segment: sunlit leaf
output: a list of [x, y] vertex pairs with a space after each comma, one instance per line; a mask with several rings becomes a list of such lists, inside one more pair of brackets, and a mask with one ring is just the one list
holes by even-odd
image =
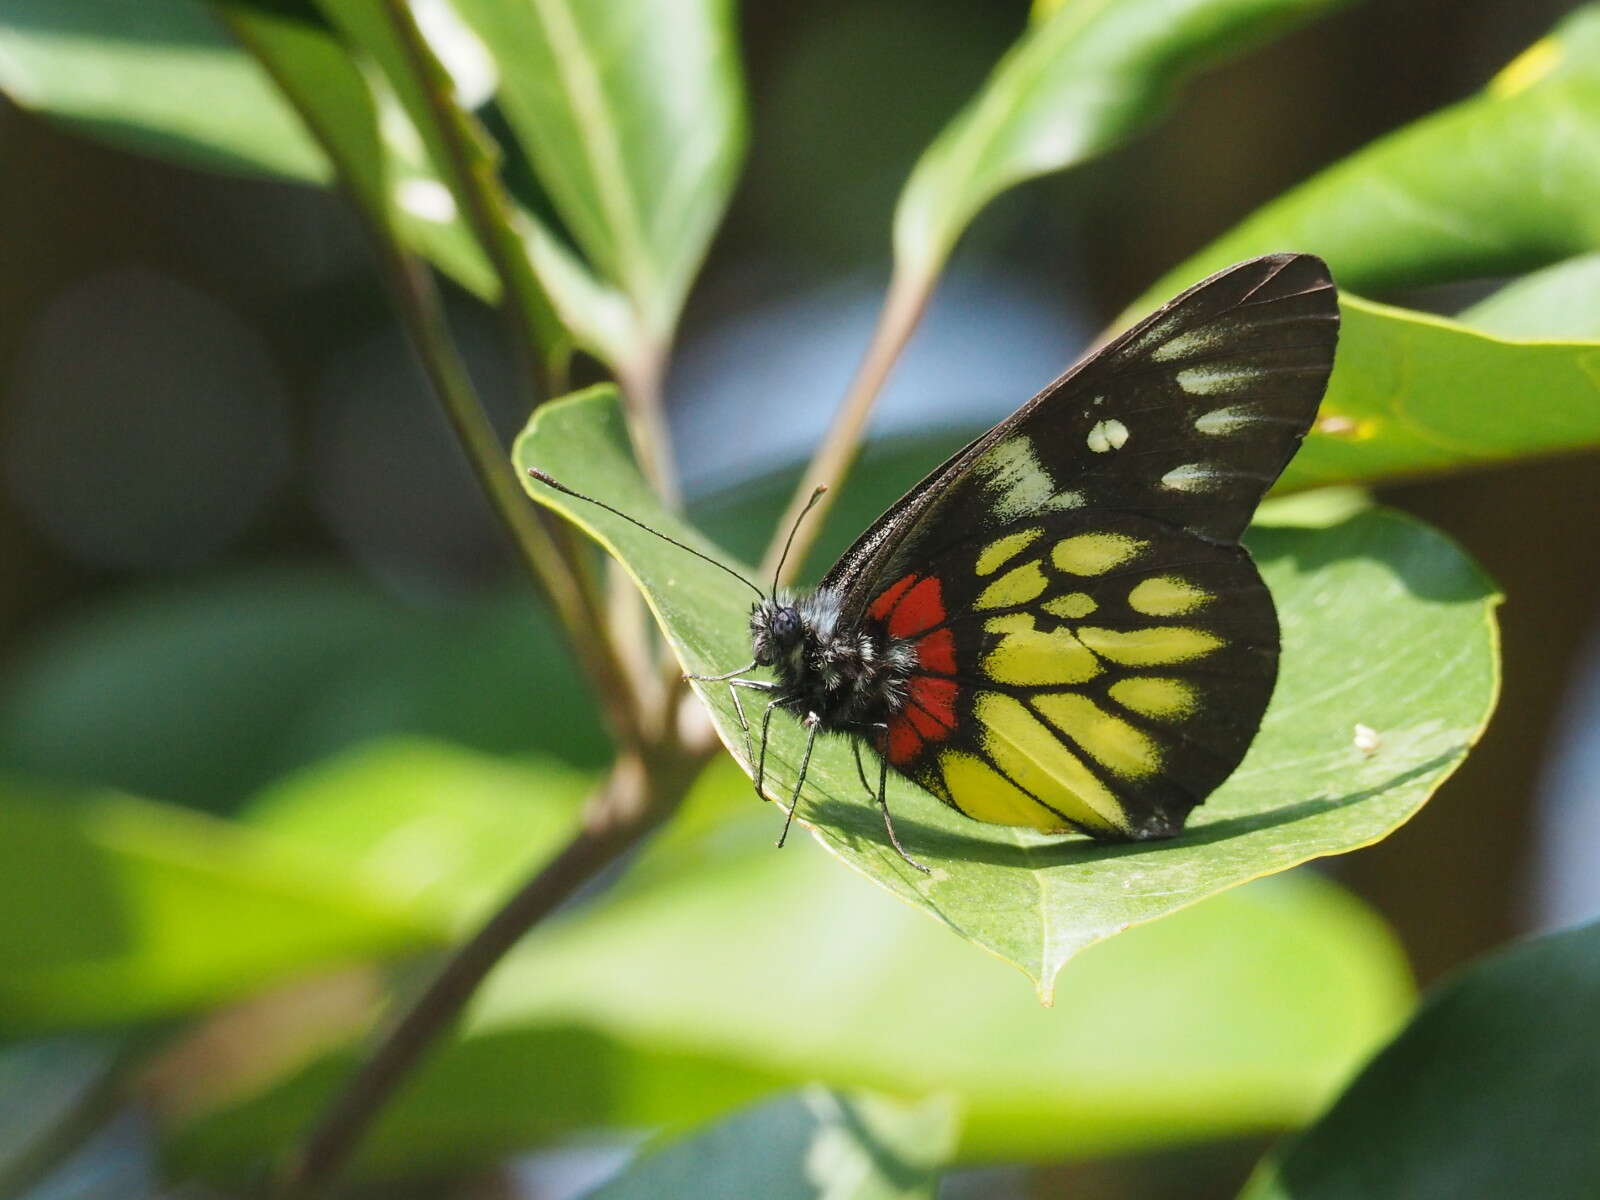
[[1600, 343], [1600, 252], [1571, 258], [1517, 280], [1458, 315], [1462, 323], [1499, 337], [1519, 339], [1543, 339]]
[[[537, 929], [490, 978], [459, 1036], [442, 1046], [379, 1125], [357, 1170], [374, 1177], [487, 1161], [507, 1150], [582, 1129], [690, 1128], [766, 1093], [814, 1080], [905, 1096], [949, 1094], [964, 1115], [959, 1156], [967, 1161], [1090, 1155], [1299, 1124], [1337, 1089], [1373, 1044], [1390, 1033], [1410, 1005], [1408, 974], [1390, 932], [1355, 899], [1307, 874], [1262, 882], [1122, 936], [1072, 964], [1055, 1009], [1041, 1008], [1005, 965], [971, 950], [800, 838], [774, 850], [771, 814], [753, 801], [746, 777], [721, 763], [610, 893]], [[175, 1162], [215, 1177], [238, 1176], [303, 1125], [352, 1065], [349, 1052], [302, 1064], [223, 1105], [169, 1122], [168, 1145]], [[499, 824], [467, 810], [468, 837], [502, 837]]]
[[[1108, 845], [971, 822], [898, 778], [889, 793], [903, 842], [934, 871], [925, 877], [893, 853], [843, 739], [819, 742], [798, 813], [833, 855], [960, 934], [1022, 968], [1047, 1002], [1059, 967], [1082, 948], [1251, 879], [1378, 840], [1411, 816], [1468, 751], [1487, 719], [1498, 683], [1492, 587], [1469, 561], [1439, 534], [1396, 513], [1370, 510], [1325, 528], [1261, 528], [1249, 540], [1277, 601], [1283, 628], [1283, 666], [1274, 701], [1249, 757], [1194, 816], [1185, 835], [1170, 842]], [[598, 509], [529, 481], [530, 491], [596, 535], [634, 575], [686, 670], [713, 675], [748, 661], [748, 593], [716, 569]], [[706, 543], [656, 502], [632, 465], [613, 395], [598, 389], [541, 409], [514, 448], [518, 467], [538, 466], [679, 538]], [[768, 752], [770, 796], [787, 798], [805, 736], [796, 722], [779, 719]], [[724, 686], [700, 685], [725, 744], [742, 760], [745, 742]], [[1379, 732], [1380, 746], [1366, 753], [1354, 743], [1357, 724]]]
[[1355, 1195], [1374, 1200], [1493, 1200], [1514, 1196], [1575, 1200], [1600, 1194], [1600, 1149], [1594, 1099], [1600, 1092], [1600, 1041], [1595, 1038], [1595, 1014], [1600, 1011], [1600, 924], [1524, 942], [1466, 969], [1434, 991], [1406, 1029], [1378, 1055], [1324, 1116], [1263, 1168], [1245, 1191], [1246, 1200], [1337, 1200]]
[[1341, 0], [1075, 0], [1071, 3], [1036, 6], [1034, 23], [998, 65], [975, 98], [942, 132], [917, 164], [898, 203], [894, 233], [897, 271], [920, 278], [933, 277], [974, 215], [999, 193], [1023, 181], [1086, 161], [1130, 137], [1164, 108], [1178, 83], [1190, 72], [1281, 30], [1340, 6]]
[[706, 1197], [762, 1197], [766, 1200], [934, 1200], [938, 1170], [954, 1145], [955, 1116], [948, 1101], [933, 1100], [914, 1107], [864, 1093], [840, 1093], [813, 1087], [728, 1118], [690, 1138], [648, 1154], [617, 1179], [590, 1195], [588, 1200], [702, 1200]]
[[[1342, 297], [1343, 324], [1334, 372], [1316, 425], [1283, 477], [1283, 487], [1302, 487], [1339, 482], [1369, 482], [1498, 462], [1600, 445], [1600, 342], [1510, 341], [1454, 321], [1367, 301], [1347, 294]], [[1506, 300], [1528, 318], [1534, 313], [1533, 300]]]

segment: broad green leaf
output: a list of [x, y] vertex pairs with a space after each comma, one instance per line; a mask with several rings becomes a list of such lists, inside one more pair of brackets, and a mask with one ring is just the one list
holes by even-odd
[[1523, 1195], [1548, 1200], [1580, 1200], [1600, 1194], [1600, 1123], [1594, 1098], [1600, 1093], [1600, 1041], [1595, 1035], [1600, 1002], [1600, 925], [1591, 925], [1521, 943], [1468, 968], [1433, 992], [1405, 1030], [1379, 1054], [1324, 1116], [1265, 1165], [1244, 1193], [1246, 1200], [1332, 1200], [1355, 1196], [1370, 1200], [1489, 1200]]
[[1074, 0], [1066, 4], [1036, 6], [1034, 23], [998, 65], [974, 100], [947, 126], [918, 162], [900, 199], [893, 224], [897, 272], [919, 279], [933, 279], [968, 223], [995, 196], [1019, 182], [1081, 163], [1127, 139], [1160, 112], [1181, 80], [1192, 71], [1284, 29], [1338, 7], [1344, 0]]
[[1364, 292], [1445, 280], [1515, 273], [1600, 248], [1600, 5], [1581, 8], [1495, 78], [1484, 92], [1382, 138], [1272, 202], [1155, 283], [1129, 310], [1139, 314], [1191, 283], [1238, 260], [1281, 249], [1315, 252], [1327, 259], [1340, 286]]
[[[974, 823], [907, 783], [894, 779], [889, 801], [906, 848], [934, 868], [928, 877], [915, 872], [892, 851], [842, 738], [819, 742], [798, 815], [833, 855], [960, 934], [1026, 971], [1048, 1004], [1059, 966], [1088, 945], [1254, 878], [1377, 841], [1411, 816], [1467, 752], [1487, 721], [1498, 683], [1492, 587], [1470, 561], [1440, 535], [1396, 513], [1373, 510], [1324, 529], [1260, 529], [1250, 541], [1276, 598], [1283, 628], [1284, 660], [1274, 702], [1250, 754], [1232, 778], [1194, 815], [1185, 836], [1163, 843], [1108, 845]], [[748, 661], [748, 592], [724, 574], [604, 511], [526, 480], [532, 493], [590, 531], [634, 575], [686, 671], [714, 675]], [[654, 500], [629, 458], [614, 394], [602, 387], [541, 409], [514, 447], [518, 467], [538, 466], [672, 535], [716, 551]], [[769, 749], [769, 796], [788, 798], [804, 738], [797, 722], [779, 719]], [[745, 760], [744, 740], [725, 686], [697, 684], [731, 753]], [[1378, 732], [1379, 749], [1365, 754], [1354, 741], [1357, 724]]]
[[758, 1196], [771, 1200], [934, 1200], [938, 1187], [938, 1170], [954, 1145], [955, 1116], [948, 1103], [935, 1099], [913, 1107], [867, 1093], [838, 1093], [817, 1086], [728, 1118], [689, 1139], [650, 1153], [611, 1183], [590, 1194], [588, 1200], [737, 1200]]
[[277, 783], [252, 801], [246, 819], [254, 827], [299, 844], [344, 877], [356, 876], [382, 894], [421, 908], [463, 930], [483, 917], [574, 832], [581, 802], [593, 785], [591, 777], [555, 760], [509, 761], [438, 743], [392, 739], [364, 746]]
[[0, 86], [19, 106], [56, 119], [99, 141], [206, 169], [324, 182], [331, 176], [326, 160], [263, 70], [238, 48], [200, 0], [8, 0], [0, 9]]
[[[1342, 297], [1343, 323], [1334, 372], [1316, 425], [1282, 479], [1284, 488], [1343, 482], [1372, 482], [1600, 445], [1600, 342], [1510, 341], [1447, 319], [1371, 302], [1347, 294]], [[1506, 303], [1531, 314], [1533, 301], [1512, 298]]]
[[[1091, 1155], [1298, 1124], [1318, 1108], [1410, 1006], [1408, 973], [1388, 929], [1357, 900], [1310, 875], [1284, 877], [1232, 892], [1115, 940], [1072, 965], [1058, 1009], [1041, 1009], [1004, 964], [976, 954], [800, 838], [775, 851], [771, 813], [751, 800], [748, 780], [726, 763], [717, 766], [614, 890], [534, 931], [490, 979], [457, 1038], [439, 1049], [380, 1124], [359, 1167], [368, 1175], [390, 1176], [490, 1160], [506, 1150], [580, 1130], [661, 1127], [680, 1132], [767, 1093], [811, 1080], [905, 1096], [950, 1094], [963, 1116], [960, 1156], [968, 1161]], [[323, 1103], [352, 1061], [346, 1053], [303, 1066], [231, 1104], [172, 1122], [167, 1133], [173, 1161], [212, 1176], [236, 1175], [271, 1153]]]
[[581, 677], [552, 624], [519, 589], [429, 613], [413, 611], [338, 573], [279, 568], [115, 592], [37, 635], [28, 654], [10, 664], [0, 695], [0, 768], [106, 786], [226, 812], [272, 780], [370, 738], [405, 734], [426, 736], [501, 755], [543, 750], [585, 769], [604, 764], [610, 749]]
[[1544, 339], [1600, 343], [1600, 252], [1572, 258], [1522, 277], [1458, 315], [1462, 323], [1498, 337], [1520, 339]]
[[113, 793], [63, 793], [7, 781], [0, 788], [0, 913], [0, 1035], [136, 1022], [223, 1001], [292, 975], [440, 943], [444, 928], [318, 867], [290, 846], [207, 817]]
[[[541, 185], [596, 276], [628, 300], [637, 346], [600, 345], [613, 363], [656, 352], [669, 340], [685, 295], [727, 202], [743, 151], [743, 102], [731, 0], [610, 0], [603, 4], [556, 0], [456, 0], [461, 16], [481, 37], [500, 70], [499, 100]], [[536, 231], [535, 256], [559, 304], [563, 280], [548, 275], [559, 250]], [[568, 281], [565, 296], [600, 285], [580, 274]], [[604, 335], [605, 316], [589, 316], [589, 339]]]

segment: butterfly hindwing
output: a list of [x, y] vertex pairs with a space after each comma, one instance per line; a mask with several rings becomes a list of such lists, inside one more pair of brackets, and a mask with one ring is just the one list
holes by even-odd
[[963, 545], [895, 581], [874, 599], [870, 615], [917, 646], [918, 660], [904, 707], [891, 721], [883, 749], [893, 765], [956, 809], [979, 820], [1117, 838], [1160, 836], [1177, 831], [1188, 812], [1233, 771], [1247, 750], [1271, 692], [1277, 664], [1278, 628], [1271, 599], [1244, 550], [1202, 541], [1147, 517], [1047, 512], [1010, 524], [985, 540]]

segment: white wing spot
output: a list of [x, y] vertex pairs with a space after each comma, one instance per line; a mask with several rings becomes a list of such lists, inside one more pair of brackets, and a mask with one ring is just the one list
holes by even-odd
[[1039, 461], [1027, 436], [1018, 435], [1004, 440], [982, 456], [974, 465], [974, 471], [981, 476], [993, 513], [1001, 519], [1011, 519], [1046, 506], [1056, 494], [1054, 481]]
[[1114, 419], [1106, 419], [1098, 422], [1091, 428], [1087, 436], [1087, 446], [1092, 452], [1101, 453], [1119, 449], [1126, 443], [1129, 437], [1129, 431], [1121, 421]]
[[1246, 388], [1267, 373], [1264, 368], [1252, 366], [1223, 364], [1188, 368], [1178, 371], [1175, 377], [1180, 387], [1191, 395], [1206, 396], [1230, 393]]
[[1248, 407], [1234, 406], [1216, 409], [1202, 415], [1194, 420], [1194, 428], [1201, 433], [1211, 435], [1228, 434], [1243, 426], [1259, 419]]
[[1219, 477], [1218, 471], [1210, 465], [1199, 463], [1182, 464], [1162, 475], [1160, 482], [1162, 486], [1181, 491], [1196, 491], [1203, 490], [1213, 485]]

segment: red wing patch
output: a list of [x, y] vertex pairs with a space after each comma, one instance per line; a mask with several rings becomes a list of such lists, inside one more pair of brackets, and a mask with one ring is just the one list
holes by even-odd
[[900, 599], [916, 580], [917, 576], [913, 573], [905, 576], [876, 597], [868, 611], [870, 616], [879, 621], [885, 621]]
[[885, 623], [890, 637], [913, 641], [917, 656], [917, 668], [909, 680], [906, 707], [889, 721], [887, 753], [890, 763], [902, 769], [921, 754], [926, 743], [948, 739], [956, 727], [955, 703], [959, 688], [954, 680], [938, 677], [956, 674], [956, 647], [953, 632], [943, 626], [947, 617], [940, 580], [935, 576], [920, 577], [910, 572], [881, 593], [868, 610], [870, 616]]
[[918, 638], [915, 646], [918, 658], [918, 665], [921, 670], [950, 675], [956, 674], [955, 641], [952, 631], [946, 627]]

